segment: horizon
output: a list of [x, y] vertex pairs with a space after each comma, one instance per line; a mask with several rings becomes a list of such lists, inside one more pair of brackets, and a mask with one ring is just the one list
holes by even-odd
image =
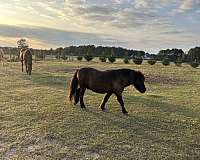
[[[106, 48], [106, 47], [110, 48], [108, 47], [113, 48], [121, 48], [127, 50], [139, 51], [143, 51], [143, 50], [139, 50], [131, 49], [119, 46], [107, 46], [97, 45], [90, 44], [86, 45], [73, 45], [75, 46], [71, 45], [74, 47], [88, 46], [92, 46], [92, 45], [96, 47], [94, 48], [101, 47]], [[33, 48], [29, 46], [27, 47], [32, 49], [39, 50], [51, 50], [51, 49], [55, 50], [59, 48], [63, 48], [63, 49], [68, 47], [72, 47], [70, 46], [62, 46], [64, 47], [59, 46], [54, 48]], [[187, 54], [189, 50], [186, 51], [180, 48], [165, 48], [167, 49], [162, 49], [160, 50], [156, 53], [152, 53], [146, 52], [144, 51], [147, 55], [147, 53], [150, 54], [158, 54], [159, 52], [159, 51], [164, 50], [170, 49], [168, 50], [176, 49], [180, 49], [186, 54]], [[0, 48], [18, 48], [18, 46], [0, 46]], [[197, 47], [199, 46], [195, 46], [191, 48], [190, 49]]]
[[120, 47], [135, 50], [143, 50], [143, 51], [155, 54], [164, 49], [179, 48], [185, 52], [194, 47], [199, 45], [200, 39], [198, 35], [200, 34], [200, 1], [196, 0], [171, 0], [170, 2], [166, 0], [151, 0], [151, 2], [146, 0], [92, 0], [52, 0], [42, 1], [36, 0], [33, 2], [26, 0], [9, 0], [0, 3], [0, 46], [11, 47], [17, 47], [17, 41], [21, 38], [27, 39], [31, 48], [40, 49], [46, 49], [62, 47], [88, 45], [111, 47]]

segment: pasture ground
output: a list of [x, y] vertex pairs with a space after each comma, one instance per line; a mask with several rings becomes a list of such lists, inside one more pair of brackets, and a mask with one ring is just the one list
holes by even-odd
[[[72, 159], [142, 159], [200, 159], [200, 69], [194, 69], [187, 65], [183, 65], [183, 67], [176, 67], [175, 65], [165, 66], [158, 64], [151, 66], [146, 63], [141, 65], [125, 64], [118, 62], [114, 64], [93, 62], [52, 62], [49, 61], [33, 63], [33, 72], [31, 76], [21, 73], [21, 65], [19, 62], [6, 64], [4, 67], [0, 66], [0, 159], [59, 159], [63, 160]], [[87, 109], [83, 111], [78, 105], [74, 106], [66, 102], [67, 88], [75, 69], [83, 66], [90, 66], [100, 69], [123, 68], [129, 68], [139, 70], [145, 74], [147, 91], [145, 94], [140, 94], [131, 86], [125, 89], [124, 94], [124, 99], [126, 108], [129, 112], [128, 116], [123, 115], [115, 96], [112, 96], [107, 105], [108, 111], [103, 113], [99, 107], [103, 96], [90, 91], [86, 91], [85, 98]]]

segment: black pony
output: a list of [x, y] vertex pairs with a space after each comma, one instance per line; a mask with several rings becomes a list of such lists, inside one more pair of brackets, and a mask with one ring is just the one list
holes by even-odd
[[97, 93], [106, 94], [100, 106], [102, 110], [105, 110], [105, 105], [108, 100], [113, 93], [117, 96], [117, 99], [120, 104], [122, 108], [122, 112], [124, 113], [128, 113], [125, 108], [122, 96], [122, 91], [123, 93], [124, 88], [130, 85], [134, 85], [135, 88], [143, 94], [146, 90], [144, 83], [145, 79], [143, 74], [141, 72], [128, 69], [122, 69], [112, 70], [100, 71], [93, 68], [79, 68], [75, 73], [71, 81], [70, 87], [69, 98], [70, 101], [74, 101], [74, 105], [78, 103], [80, 98], [80, 104], [81, 108], [85, 108], [83, 97], [86, 89], [89, 89]]

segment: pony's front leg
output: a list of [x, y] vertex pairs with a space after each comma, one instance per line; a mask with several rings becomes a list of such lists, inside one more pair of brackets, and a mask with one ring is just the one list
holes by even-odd
[[112, 94], [113, 93], [107, 93], [104, 98], [100, 106], [102, 110], [105, 110], [105, 105]]
[[116, 94], [118, 102], [119, 102], [122, 108], [122, 112], [125, 114], [127, 114], [128, 113], [124, 106], [123, 97], [122, 99], [122, 94]]
[[28, 65], [26, 60], [25, 62], [26, 72], [28, 76]]
[[83, 100], [84, 95], [86, 88], [80, 88], [80, 104], [81, 108], [86, 108]]
[[23, 71], [23, 60], [21, 60], [22, 68], [22, 73]]

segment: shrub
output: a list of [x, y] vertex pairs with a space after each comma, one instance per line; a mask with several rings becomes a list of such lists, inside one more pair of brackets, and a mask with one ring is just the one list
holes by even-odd
[[69, 58], [65, 55], [63, 55], [60, 57], [64, 60], [67, 60]]
[[84, 58], [82, 56], [78, 56], [77, 59], [79, 61], [80, 61]]
[[99, 56], [99, 60], [102, 62], [106, 62], [106, 57], [102, 57], [104, 56], [100, 57]]
[[147, 62], [151, 65], [154, 65], [156, 62], [157, 61], [153, 59], [149, 59]]
[[137, 57], [133, 59], [133, 61], [134, 63], [139, 65], [142, 64], [143, 60], [143, 58], [141, 57]]
[[168, 58], [164, 58], [162, 61], [162, 63], [165, 67], [166, 66], [170, 65], [170, 62]]
[[93, 56], [89, 55], [85, 55], [84, 58], [87, 59], [85, 60], [89, 62], [90, 61], [93, 59]]
[[191, 62], [190, 64], [193, 68], [197, 68], [199, 65], [199, 63], [197, 62]]
[[108, 58], [109, 62], [114, 63], [116, 60], [116, 58], [112, 56], [111, 56], [109, 57]]
[[128, 58], [124, 58], [123, 62], [126, 64], [128, 64], [129, 63], [129, 59]]
[[176, 66], [181, 67], [182, 63], [183, 62], [179, 60], [174, 62]]
[[[56, 54], [55, 57], [56, 59], [60, 59], [62, 57], [60, 55]], [[35, 57], [38, 59], [38, 57], [36, 53]]]

